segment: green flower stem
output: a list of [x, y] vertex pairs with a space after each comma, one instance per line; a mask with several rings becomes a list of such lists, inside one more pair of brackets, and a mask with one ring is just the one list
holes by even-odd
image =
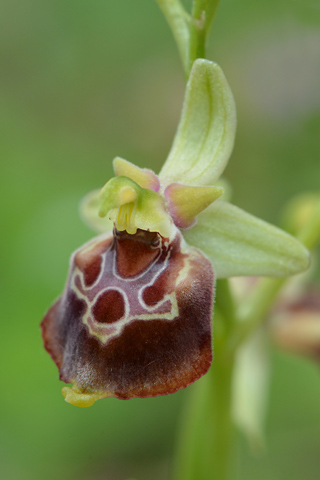
[[198, 58], [206, 58], [206, 43], [207, 37], [206, 22], [206, 18], [205, 11], [201, 10], [197, 16], [192, 15], [192, 20], [190, 24], [190, 31], [189, 54], [189, 70], [190, 72], [193, 62]]
[[228, 336], [236, 321], [235, 312], [235, 308], [233, 296], [230, 290], [229, 279], [217, 279], [216, 290], [215, 309], [218, 309], [221, 313], [224, 319], [223, 326], [225, 336]]
[[205, 417], [207, 413], [207, 406], [210, 389], [210, 384], [208, 380], [208, 374], [191, 387], [187, 393], [188, 397], [186, 402], [180, 419], [181, 423], [178, 432], [177, 443], [173, 467], [173, 480], [196, 480], [199, 473], [199, 480], [204, 480], [202, 475], [200, 478], [200, 472], [202, 468], [204, 437], [206, 430]]
[[206, 58], [206, 50], [207, 40], [211, 25], [215, 15], [219, 0], [194, 0], [192, 12], [192, 20], [190, 24], [189, 58], [189, 73], [193, 63], [197, 58]]
[[206, 20], [206, 30], [208, 33], [214, 18], [214, 17], [220, 0], [194, 0], [192, 14], [193, 18], [198, 19], [202, 16], [202, 12], [205, 12]]
[[198, 58], [206, 58], [205, 54], [207, 39], [213, 19], [215, 15], [219, 0], [194, 0], [191, 15], [186, 11], [179, 0], [156, 0], [166, 19], [171, 29], [177, 45], [183, 65], [187, 80], [194, 62]]
[[208, 432], [207, 438], [211, 438], [211, 447], [208, 453], [210, 461], [206, 470], [206, 475], [205, 480], [210, 480], [214, 478], [221, 480], [229, 480], [231, 473], [230, 467], [232, 464], [231, 457], [233, 452], [234, 436], [234, 431], [232, 415], [232, 379], [234, 363], [234, 356], [225, 356], [225, 344], [220, 352], [217, 345], [215, 351], [215, 363], [214, 367], [209, 374], [209, 378], [211, 381], [211, 400], [208, 406], [210, 408], [212, 417], [212, 423], [207, 426], [211, 429]]
[[[183, 414], [181, 428], [179, 432], [178, 445], [173, 478], [175, 480], [210, 480], [214, 478], [218, 480], [228, 480], [230, 473], [230, 457], [232, 453], [233, 437], [233, 425], [231, 415], [231, 403], [232, 377], [234, 362], [233, 356], [225, 356], [225, 343], [218, 333], [223, 331], [220, 325], [215, 330], [215, 361], [208, 374], [190, 388], [188, 402]], [[215, 317], [215, 324], [224, 323], [222, 318], [217, 311]]]

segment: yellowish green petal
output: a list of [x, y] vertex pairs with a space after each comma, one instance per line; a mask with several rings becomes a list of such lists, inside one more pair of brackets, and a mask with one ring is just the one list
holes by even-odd
[[81, 217], [86, 224], [95, 231], [99, 233], [111, 232], [113, 228], [113, 224], [111, 220], [106, 216], [102, 218], [98, 214], [100, 203], [100, 195], [101, 189], [98, 189], [91, 192], [85, 196], [81, 202], [80, 207], [80, 213]]
[[223, 278], [235, 276], [266, 276], [281, 277], [296, 274], [307, 269], [309, 265], [309, 252], [301, 243], [290, 235], [266, 222], [265, 222], [229, 203], [217, 200], [197, 217], [197, 224], [184, 232], [184, 237], [189, 244], [196, 246], [204, 252], [211, 260], [218, 278]]
[[227, 163], [233, 147], [236, 125], [236, 112], [234, 100], [231, 90], [221, 69], [216, 63], [203, 59], [199, 59], [194, 62], [187, 86], [183, 109], [177, 133], [168, 157], [159, 175], [161, 184], [167, 184], [177, 182], [187, 185], [212, 185], [219, 178]]
[[128, 161], [119, 157], [116, 157], [113, 162], [114, 171], [117, 176], [124, 176], [128, 177], [136, 182], [140, 187], [145, 188], [151, 189], [155, 191], [158, 191], [160, 187], [160, 184], [157, 176], [152, 170], [140, 168]]

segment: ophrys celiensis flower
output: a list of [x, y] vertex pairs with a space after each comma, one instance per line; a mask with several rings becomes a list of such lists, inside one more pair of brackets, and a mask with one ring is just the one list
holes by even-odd
[[61, 381], [74, 384], [72, 388], [64, 387], [63, 393], [67, 401], [75, 405], [90, 406], [98, 399], [110, 396], [121, 398], [144, 397], [168, 394], [185, 387], [206, 373], [212, 361], [211, 321], [215, 278], [242, 275], [288, 276], [307, 268], [309, 260], [308, 251], [291, 236], [219, 198], [223, 193], [223, 187], [216, 183], [224, 169], [231, 153], [235, 136], [236, 116], [232, 93], [219, 66], [207, 60], [197, 60], [194, 64], [187, 87], [181, 119], [172, 148], [159, 176], [147, 169], [142, 169], [120, 158], [114, 160], [115, 176], [103, 188], [88, 195], [82, 205], [82, 214], [86, 221], [102, 234], [73, 253], [68, 281], [63, 294], [50, 309], [41, 324], [45, 346], [59, 368]]

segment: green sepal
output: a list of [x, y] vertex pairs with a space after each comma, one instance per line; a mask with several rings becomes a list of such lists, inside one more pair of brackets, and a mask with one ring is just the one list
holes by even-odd
[[299, 273], [307, 269], [310, 261], [309, 252], [298, 240], [276, 227], [246, 212], [231, 204], [218, 199], [197, 217], [197, 224], [184, 232], [184, 237], [188, 243], [201, 249], [209, 258], [213, 264], [217, 278], [225, 278], [235, 276], [264, 276], [281, 277]]
[[204, 59], [199, 59], [194, 62], [187, 86], [183, 108], [177, 132], [169, 155], [159, 175], [161, 184], [167, 184], [177, 182], [187, 185], [213, 185], [223, 171], [227, 163], [233, 147], [236, 125], [236, 110], [233, 95], [221, 68], [215, 63]]

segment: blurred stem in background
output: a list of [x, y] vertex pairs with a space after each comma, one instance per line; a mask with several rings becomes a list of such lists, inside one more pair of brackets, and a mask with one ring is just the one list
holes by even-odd
[[214, 366], [203, 379], [195, 385], [182, 417], [181, 428], [179, 435], [177, 453], [174, 464], [174, 480], [208, 480], [214, 478], [225, 480], [229, 478], [230, 473], [233, 439], [233, 424], [231, 415], [232, 409], [232, 379], [234, 363], [233, 355], [225, 355], [226, 350], [225, 345], [226, 334], [224, 318], [216, 308], [215, 317], [215, 355]]
[[[194, 385], [183, 414], [177, 444], [177, 449], [173, 467], [173, 480], [229, 480], [232, 475], [232, 463], [234, 428], [232, 415], [233, 377], [236, 356], [239, 349], [253, 334], [265, 319], [287, 279], [279, 278], [262, 278], [252, 288], [252, 292], [243, 302], [235, 303], [228, 280], [217, 280], [217, 295], [215, 307], [214, 338], [214, 363], [207, 375]], [[220, 0], [194, 0], [191, 11], [187, 12], [179, 0], [156, 0], [167, 20], [176, 41], [187, 80], [194, 61], [198, 58], [205, 58], [208, 35]], [[307, 248], [314, 249], [320, 241], [320, 201], [318, 201], [306, 223], [295, 234]]]

